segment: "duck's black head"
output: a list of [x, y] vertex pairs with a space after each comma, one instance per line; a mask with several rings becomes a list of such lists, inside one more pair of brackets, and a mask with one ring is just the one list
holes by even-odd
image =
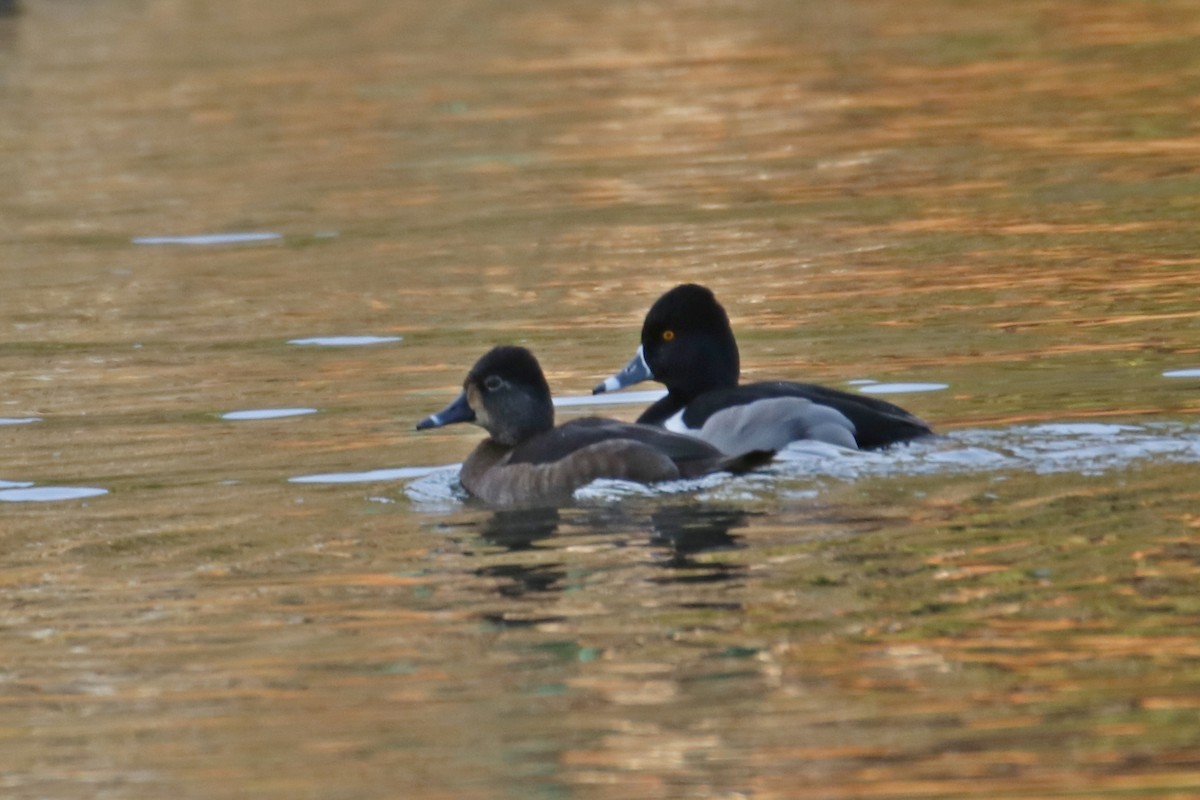
[[709, 288], [694, 284], [683, 284], [672, 289], [660, 297], [648, 311], [641, 333], [642, 356], [655, 379], [665, 384], [671, 393], [690, 399], [711, 389], [737, 386], [740, 368], [739, 351], [726, 313]]
[[479, 359], [466, 376], [461, 396], [440, 412], [417, 423], [418, 430], [437, 427], [458, 422], [474, 422], [487, 430], [494, 441], [512, 447], [554, 426], [554, 413], [550, 390], [539, 363], [528, 349], [515, 346], [497, 346]]

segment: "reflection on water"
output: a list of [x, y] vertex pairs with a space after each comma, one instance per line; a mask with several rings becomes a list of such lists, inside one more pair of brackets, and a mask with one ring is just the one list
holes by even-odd
[[479, 534], [488, 542], [511, 551], [532, 549], [537, 542], [548, 538], [556, 533], [560, 522], [560, 514], [558, 508], [544, 508], [540, 509], [510, 510], [497, 510], [488, 517]]
[[[665, 549], [666, 557], [658, 563], [668, 571], [668, 576], [658, 580], [706, 583], [728, 580], [744, 573], [747, 567], [743, 564], [726, 562], [710, 555], [716, 551], [729, 550], [744, 546], [731, 530], [745, 526], [750, 516], [746, 511], [733, 507], [690, 505], [664, 505], [651, 514], [652, 535], [651, 544]], [[710, 554], [701, 561], [695, 557], [701, 554]]]
[[[591, 545], [625, 551], [662, 571], [645, 579], [652, 583], [702, 584], [730, 580], [745, 574], [746, 565], [722, 561], [717, 553], [744, 547], [732, 530], [745, 526], [752, 514], [741, 508], [692, 502], [656, 505], [649, 508], [628, 508], [621, 505], [583, 505], [568, 509], [553, 508], [492, 511], [482, 522], [477, 533], [482, 541], [508, 554], [502, 563], [489, 563], [474, 570], [474, 575], [489, 580], [500, 595], [512, 598], [568, 592], [588, 580], [586, 573], [570, 567], [561, 555], [580, 544], [574, 540], [581, 532], [608, 537]], [[485, 616], [491, 623], [509, 617], [489, 611]], [[684, 605], [690, 608], [708, 607], [707, 601], [690, 601]], [[730, 610], [730, 603], [717, 603], [716, 607]], [[547, 622], [547, 617], [537, 617], [539, 623]]]
[[[496, 511], [485, 520], [479, 534], [485, 542], [511, 553], [534, 550], [539, 543], [555, 535], [561, 522], [557, 508], [514, 511]], [[562, 562], [539, 560], [529, 563], [511, 561], [479, 567], [474, 574], [495, 584], [495, 591], [504, 597], [515, 598], [564, 591], [567, 573]], [[512, 614], [484, 613], [484, 617], [488, 622], [512, 624]], [[538, 624], [552, 621], [549, 617], [542, 616], [536, 618]], [[524, 624], [531, 624], [527, 618]]]
[[[737, 538], [730, 534], [731, 529], [746, 525], [748, 512], [737, 508], [688, 503], [661, 505], [649, 514], [649, 544], [666, 549], [671, 553], [670, 566], [691, 566], [690, 557], [696, 554], [738, 547]], [[485, 521], [479, 535], [489, 543], [513, 551], [533, 549], [540, 542], [558, 533], [562, 521], [562, 509], [558, 508], [495, 510]], [[622, 506], [585, 506], [573, 508], [571, 520], [573, 524], [583, 520], [590, 527], [619, 529], [630, 524], [638, 524]]]

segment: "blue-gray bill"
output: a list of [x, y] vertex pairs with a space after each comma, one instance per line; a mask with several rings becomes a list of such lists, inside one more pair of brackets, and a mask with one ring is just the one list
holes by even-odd
[[634, 356], [623, 369], [594, 387], [592, 391], [593, 395], [618, 390], [645, 381], [653, 379], [653, 375], [644, 358], [643, 348], [639, 346]]
[[416, 430], [422, 430], [441, 427], [450, 424], [475, 421], [476, 417], [467, 400], [465, 391], [456, 399], [441, 411], [426, 418], [417, 423]]

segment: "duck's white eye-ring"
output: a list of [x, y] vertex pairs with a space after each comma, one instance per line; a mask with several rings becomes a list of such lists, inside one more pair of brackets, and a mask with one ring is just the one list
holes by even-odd
[[504, 385], [504, 381], [499, 376], [493, 375], [488, 375], [484, 381], [484, 387], [489, 391], [497, 391]]

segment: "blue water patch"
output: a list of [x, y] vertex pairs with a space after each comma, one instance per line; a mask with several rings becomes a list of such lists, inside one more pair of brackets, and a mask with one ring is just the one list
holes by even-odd
[[241, 410], [222, 413], [221, 418], [227, 420], [262, 420], [292, 417], [318, 413], [316, 408], [269, 408], [265, 409]]
[[869, 394], [896, 394], [941, 391], [949, 388], [948, 384], [940, 383], [925, 383], [909, 382], [907, 383], [871, 383], [860, 386], [860, 391]]
[[81, 499], [107, 494], [108, 490], [102, 488], [86, 487], [46, 486], [42, 487], [29, 486], [28, 488], [18, 488], [0, 489], [0, 502], [48, 502]]
[[340, 484], [391, 481], [413, 478], [419, 478], [446, 467], [437, 466], [433, 467], [407, 467], [373, 470], [362, 472], [328, 473], [297, 476], [287, 479], [292, 483], [321, 484]]
[[202, 246], [257, 243], [281, 240], [283, 235], [275, 232], [226, 232], [220, 233], [174, 236], [154, 236], [136, 237], [132, 239], [132, 243], [142, 245], [171, 245]]
[[35, 485], [31, 482], [23, 481], [12, 481], [0, 480], [0, 489], [23, 488]]
[[1200, 368], [1191, 368], [1187, 369], [1183, 369], [1166, 371], [1161, 374], [1165, 377], [1174, 378], [1200, 378]]
[[402, 341], [402, 337], [396, 336], [329, 336], [327, 337], [316, 337], [288, 340], [289, 344], [306, 346], [310, 345], [332, 347], [364, 346]]
[[5, 417], [0, 417], [0, 425], [18, 425], [34, 423], [42, 421], [40, 417], [19, 417], [15, 418]]

